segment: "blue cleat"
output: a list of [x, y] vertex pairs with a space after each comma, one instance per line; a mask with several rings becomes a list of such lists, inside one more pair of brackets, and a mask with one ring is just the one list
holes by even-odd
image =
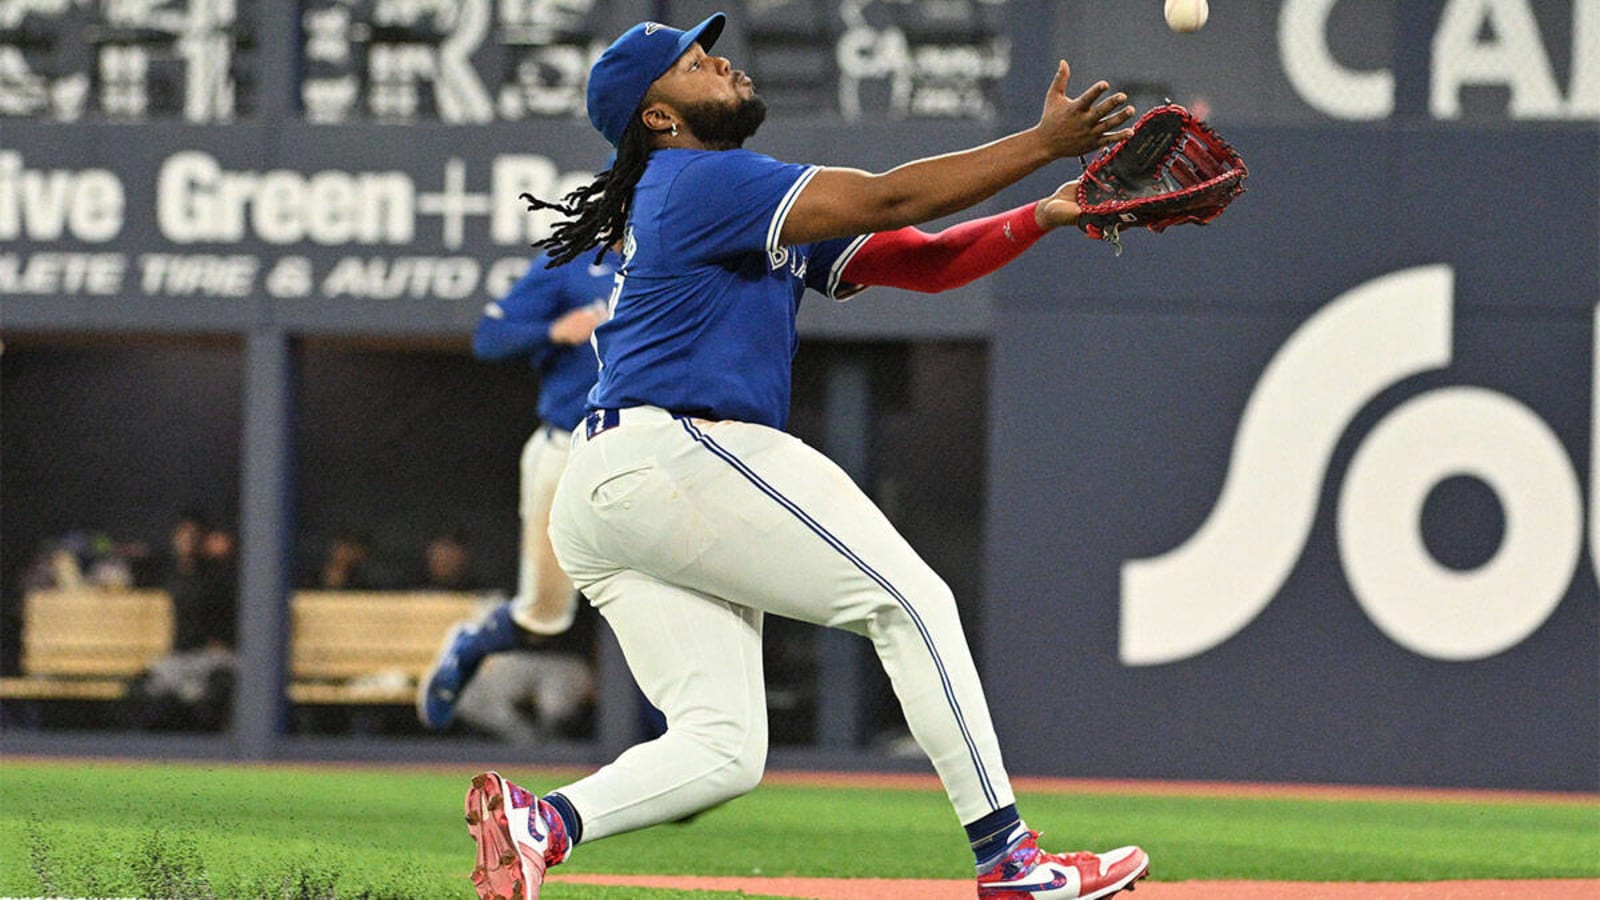
[[419, 683], [416, 703], [419, 719], [428, 729], [441, 730], [449, 726], [455, 715], [457, 702], [462, 691], [475, 675], [486, 656], [515, 648], [519, 643], [518, 628], [511, 617], [511, 603], [507, 601], [496, 606], [480, 620], [459, 622], [448, 633], [432, 667]]

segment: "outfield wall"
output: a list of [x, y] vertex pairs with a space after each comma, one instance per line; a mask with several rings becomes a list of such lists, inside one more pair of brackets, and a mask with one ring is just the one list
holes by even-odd
[[[1600, 742], [1594, 452], [1600, 233], [1595, 199], [1600, 139], [1591, 128], [1492, 133], [1443, 127], [1397, 131], [1352, 128], [1236, 132], [1251, 161], [1250, 189], [1216, 227], [1127, 236], [1125, 253], [1033, 254], [998, 276], [991, 389], [989, 603], [985, 640], [991, 685], [1051, 687], [1054, 704], [998, 705], [1013, 764], [1024, 770], [1079, 774], [1594, 788]], [[1515, 199], [1484, 170], [1503, 168], [1552, 174], [1518, 181]], [[1373, 172], [1380, 160], [1429, 160], [1425, 176]]]

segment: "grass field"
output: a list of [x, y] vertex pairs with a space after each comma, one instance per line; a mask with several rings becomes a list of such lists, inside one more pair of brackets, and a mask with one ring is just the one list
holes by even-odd
[[[461, 799], [472, 769], [448, 772], [401, 769], [13, 761], [0, 764], [0, 896], [363, 898], [471, 898], [472, 847], [462, 823]], [[1031, 825], [1048, 833], [1047, 845], [1062, 850], [1140, 842], [1156, 862], [1153, 880], [1231, 879], [1346, 881], [1600, 877], [1600, 803], [1518, 800], [1418, 802], [1043, 792], [1022, 794], [1020, 804]], [[970, 878], [971, 862], [963, 837], [941, 792], [806, 786], [774, 783], [686, 824], [666, 826], [583, 846], [560, 872], [935, 878]], [[543, 894], [551, 900], [722, 897], [733, 894], [550, 884]], [[565, 781], [558, 773], [506, 769], [504, 773], [535, 790], [548, 790]]]

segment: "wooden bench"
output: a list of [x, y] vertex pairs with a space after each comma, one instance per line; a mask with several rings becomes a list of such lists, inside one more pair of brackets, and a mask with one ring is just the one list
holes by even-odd
[[477, 594], [410, 592], [325, 592], [301, 591], [293, 597], [288, 696], [293, 703], [325, 705], [336, 704], [406, 705], [414, 703], [417, 683], [431, 665], [450, 627], [460, 620], [475, 617], [483, 602]]
[[[302, 591], [292, 596], [288, 699], [297, 704], [412, 705], [418, 680], [428, 670], [450, 626], [479, 612], [483, 601], [475, 594], [446, 593]], [[32, 700], [119, 700], [126, 696], [129, 682], [171, 649], [172, 603], [161, 590], [101, 591], [34, 591], [23, 600], [21, 677], [0, 678], [0, 698]]]
[[129, 682], [170, 649], [173, 617], [171, 600], [164, 591], [78, 589], [33, 591], [24, 598], [21, 634], [20, 676], [0, 678], [0, 698], [44, 700], [117, 700], [127, 695]]

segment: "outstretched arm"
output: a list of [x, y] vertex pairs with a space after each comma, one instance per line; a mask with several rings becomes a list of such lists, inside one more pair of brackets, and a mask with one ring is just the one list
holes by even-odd
[[1071, 180], [1048, 197], [1003, 213], [964, 222], [932, 235], [912, 227], [873, 234], [847, 262], [840, 279], [843, 283], [865, 286], [887, 286], [932, 293], [957, 287], [1002, 268], [1053, 228], [1076, 224], [1079, 209], [1075, 200], [1077, 182]]
[[525, 359], [557, 346], [584, 342], [602, 318], [601, 312], [589, 306], [562, 312], [559, 301], [564, 287], [558, 271], [545, 268], [541, 256], [503, 298], [487, 304], [475, 330], [473, 341], [474, 355], [481, 360], [499, 362]]
[[474, 334], [473, 347], [474, 355], [481, 360], [499, 362], [521, 359], [555, 346], [576, 345], [586, 342], [596, 327], [606, 319], [603, 307], [589, 306], [571, 310], [552, 319], [531, 319], [517, 320], [508, 317], [501, 302], [487, 305]]
[[779, 241], [787, 245], [808, 243], [848, 235], [887, 231], [932, 220], [978, 203], [1055, 159], [1079, 155], [1128, 137], [1129, 131], [1117, 129], [1135, 115], [1122, 93], [1109, 94], [1109, 84], [1100, 81], [1077, 98], [1068, 97], [1065, 91], [1071, 69], [1063, 60], [1050, 87], [1039, 123], [1030, 129], [972, 149], [914, 161], [877, 175], [853, 169], [823, 168], [808, 181], [785, 218]]

